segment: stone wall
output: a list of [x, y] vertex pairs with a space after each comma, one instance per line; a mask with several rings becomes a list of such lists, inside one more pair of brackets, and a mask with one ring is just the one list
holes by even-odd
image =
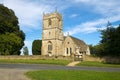
[[73, 57], [67, 57], [61, 56], [57, 57], [53, 56], [52, 57], [39, 55], [33, 55], [29, 56], [0, 56], [0, 59], [44, 59], [42, 60], [46, 59], [59, 60], [69, 60], [73, 61]]
[[[44, 59], [42, 60], [46, 59], [59, 60], [69, 60], [74, 61], [74, 57], [70, 57], [69, 55], [69, 57], [61, 56], [57, 57], [53, 56], [52, 57], [39, 55], [33, 55], [29, 56], [0, 56], [0, 59]], [[113, 58], [109, 57], [104, 57], [102, 58], [98, 57], [94, 57], [86, 55], [83, 55], [83, 61], [96, 61], [101, 62], [114, 63], [120, 63], [120, 58], [118, 57], [111, 57]]]
[[87, 55], [83, 55], [83, 61], [95, 61], [108, 63], [120, 63], [120, 57], [107, 57], [109, 56], [105, 57], [101, 57], [103, 58], [98, 57], [94, 57]]
[[93, 57], [88, 55], [83, 55], [83, 61], [94, 61], [103, 62], [104, 60], [104, 58], [97, 57]]

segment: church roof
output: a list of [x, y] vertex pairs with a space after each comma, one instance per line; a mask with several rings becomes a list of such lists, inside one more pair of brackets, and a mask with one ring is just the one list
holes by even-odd
[[73, 41], [76, 46], [77, 44], [77, 47], [80, 47], [81, 51], [86, 51], [87, 47], [87, 46], [84, 41], [81, 40], [77, 38], [70, 36]]

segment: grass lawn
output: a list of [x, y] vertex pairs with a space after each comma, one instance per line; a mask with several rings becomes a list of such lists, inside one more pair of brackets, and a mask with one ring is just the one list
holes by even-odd
[[79, 62], [78, 66], [90, 66], [103, 67], [111, 67], [120, 68], [120, 64], [109, 64], [100, 62], [92, 61], [84, 61], [80, 63]]
[[35, 59], [0, 59], [0, 63], [22, 63], [35, 64], [49, 64], [62, 65], [66, 65], [72, 61], [64, 60], [49, 60]]
[[43, 70], [39, 71], [31, 71], [26, 73], [27, 76], [33, 80], [120, 80], [120, 72], [103, 72], [91, 71], [77, 70]]

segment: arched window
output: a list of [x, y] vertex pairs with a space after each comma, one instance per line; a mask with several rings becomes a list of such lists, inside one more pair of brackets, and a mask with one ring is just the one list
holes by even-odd
[[72, 54], [72, 48], [70, 46], [70, 54]]
[[48, 51], [51, 51], [52, 49], [52, 44], [50, 40], [48, 43]]
[[48, 50], [51, 51], [52, 49], [52, 45], [48, 45]]
[[67, 53], [68, 55], [68, 48], [66, 48]]

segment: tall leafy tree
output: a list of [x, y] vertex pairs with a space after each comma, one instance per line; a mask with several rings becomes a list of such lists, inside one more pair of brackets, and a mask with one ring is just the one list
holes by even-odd
[[22, 30], [19, 29], [19, 24], [18, 26], [19, 22], [18, 24], [18, 19], [15, 15], [13, 11], [14, 10], [9, 9], [3, 5], [1, 3], [0, 5], [0, 55], [20, 55], [20, 51], [23, 45], [24, 45], [25, 35]]
[[118, 28], [111, 27], [113, 26], [108, 26], [107, 29], [103, 30], [101, 30], [101, 34], [102, 36], [101, 37], [102, 39], [100, 44], [104, 46], [101, 48], [105, 49], [102, 51], [104, 52], [100, 54], [103, 56], [120, 56], [120, 49], [119, 51], [120, 47], [120, 44], [119, 46], [120, 42], [119, 43], [120, 40], [120, 24]]
[[116, 38], [115, 42], [116, 50], [116, 55], [119, 56], [120, 56], [120, 23], [116, 30]]
[[34, 40], [32, 44], [32, 54], [35, 55], [41, 55], [41, 52], [42, 40]]
[[[101, 43], [104, 45], [105, 51], [104, 50], [105, 55], [109, 55], [114, 52], [114, 48], [113, 50], [114, 46], [115, 38], [115, 28], [111, 27], [107, 27], [107, 29], [102, 31], [101, 30], [102, 38]], [[111, 50], [111, 48], [112, 48], [112, 49]]]

